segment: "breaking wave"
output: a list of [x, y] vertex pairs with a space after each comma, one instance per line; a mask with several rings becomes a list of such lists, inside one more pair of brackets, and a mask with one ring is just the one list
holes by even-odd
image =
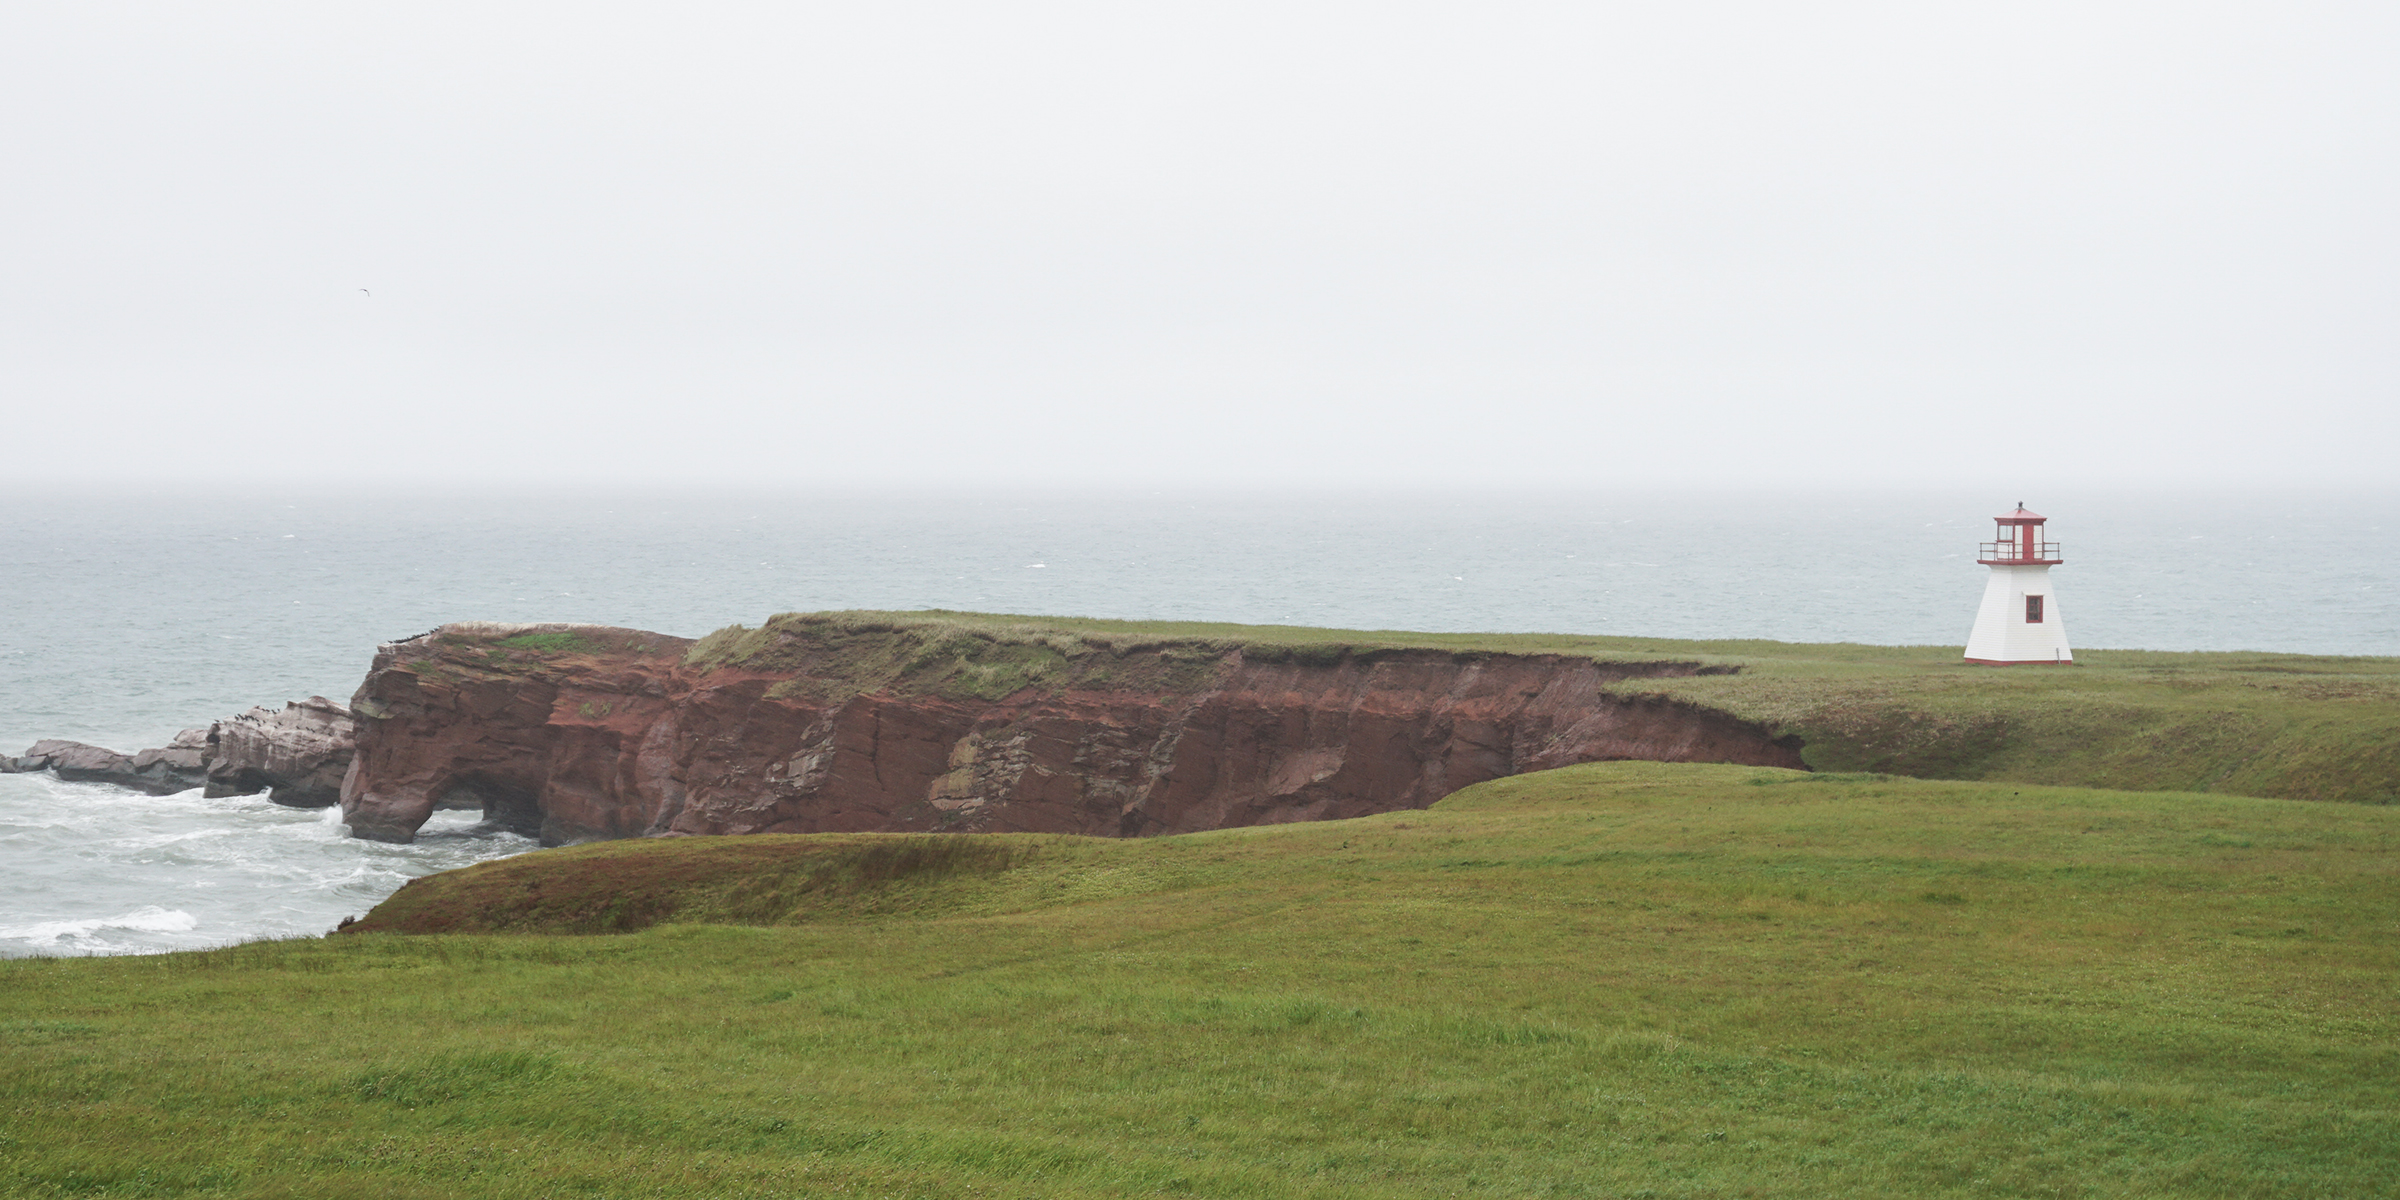
[[482, 828], [473, 812], [437, 812], [414, 844], [398, 845], [348, 838], [337, 809], [296, 810], [257, 797], [206, 799], [196, 790], [155, 798], [96, 784], [66, 783], [47, 775], [0, 775], [0, 956], [133, 954], [204, 948], [251, 940], [323, 934], [346, 916], [362, 914], [411, 878], [534, 849], [533, 839]]

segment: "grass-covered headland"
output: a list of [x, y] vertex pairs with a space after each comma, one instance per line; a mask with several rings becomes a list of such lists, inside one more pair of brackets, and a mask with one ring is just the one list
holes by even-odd
[[1140, 840], [872, 836], [647, 840], [552, 850], [420, 881], [386, 902], [368, 926], [463, 931], [361, 934], [147, 958], [0, 961], [0, 1194], [449, 1197], [456, 1196], [2378, 1196], [2400, 1179], [2400, 808], [2182, 793], [2135, 793], [1729, 767], [1616, 763], [1496, 780], [1421, 812]]
[[1607, 662], [1678, 662], [1699, 668], [1688, 677], [1629, 679], [1612, 687], [1623, 695], [1656, 694], [1722, 711], [1804, 742], [1803, 759], [1815, 769], [2152, 790], [2182, 790], [2385, 804], [2400, 803], [2400, 658], [2313, 656], [2269, 653], [2084, 650], [2074, 667], [1983, 667], [1963, 663], [1959, 648], [1529, 634], [1448, 634], [931, 612], [781, 613], [754, 629], [735, 624], [690, 646], [687, 664], [796, 673], [776, 694], [839, 698], [864, 689], [990, 701], [1027, 687], [1186, 691], [1206, 686], [1227, 655], [1325, 666], [1399, 650], [1441, 650], [1464, 659], [1495, 654], [1579, 656]]
[[1364, 664], [1400, 652], [1441, 652], [1465, 662], [1500, 655], [1554, 655], [1676, 669], [1640, 672], [1609, 686], [1619, 696], [1662, 698], [1716, 710], [1802, 744], [1801, 757], [1815, 770], [2152, 790], [2180, 790], [2377, 804], [2400, 804], [2400, 658], [2240, 652], [2084, 650], [2073, 667], [1967, 665], [1958, 648], [1538, 634], [1432, 633], [1046, 617], [931, 611], [779, 613], [755, 628], [730, 625], [692, 643], [631, 631], [562, 626], [447, 626], [441, 643], [462, 653], [409, 665], [428, 677], [519, 675], [667, 653], [699, 672], [734, 669], [784, 675], [767, 697], [836, 704], [864, 691], [990, 703], [1030, 689], [1194, 693], [1222, 683], [1232, 660], [1324, 667]]

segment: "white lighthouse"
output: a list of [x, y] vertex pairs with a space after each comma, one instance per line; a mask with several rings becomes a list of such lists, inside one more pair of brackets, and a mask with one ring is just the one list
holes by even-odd
[[2049, 575], [2050, 568], [2061, 563], [2058, 544], [2043, 540], [2046, 519], [2020, 506], [1996, 518], [1998, 529], [1995, 542], [1981, 544], [1979, 562], [1992, 570], [1964, 655], [1967, 662], [1988, 665], [2070, 665], [2073, 661]]

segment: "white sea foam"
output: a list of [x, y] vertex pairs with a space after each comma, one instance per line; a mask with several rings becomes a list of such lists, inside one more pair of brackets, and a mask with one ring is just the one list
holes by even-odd
[[296, 810], [254, 796], [207, 800], [197, 790], [153, 798], [94, 784], [65, 783], [46, 775], [0, 776], [0, 956], [149, 953], [205, 947], [258, 938], [321, 934], [347, 916], [362, 913], [411, 878], [533, 848], [531, 839], [481, 829], [475, 812], [438, 812], [416, 844], [396, 845], [348, 838], [338, 809]]
[[178, 933], [193, 930], [199, 923], [198, 918], [188, 912], [149, 905], [125, 914], [104, 918], [42, 922], [23, 926], [0, 926], [0, 939], [21, 941], [36, 946], [55, 946], [62, 939], [87, 939], [102, 931], [124, 931], [150, 933]]

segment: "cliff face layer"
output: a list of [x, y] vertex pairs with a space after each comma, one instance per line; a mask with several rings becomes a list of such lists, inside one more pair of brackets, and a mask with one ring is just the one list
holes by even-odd
[[1711, 761], [1802, 768], [1798, 745], [1713, 711], [1657, 698], [1621, 699], [1603, 689], [1619, 679], [1697, 674], [1698, 664], [1331, 647], [1248, 647], [1195, 640], [1109, 643], [1086, 636], [968, 632], [933, 622], [872, 625], [826, 617], [782, 617], [756, 632], [736, 627], [698, 643], [624, 628], [459, 625], [382, 648], [354, 700], [358, 751], [341, 790], [346, 821], [358, 836], [405, 841], [436, 807], [470, 807], [550, 843], [645, 835], [857, 831], [1026, 831], [1128, 836], [1350, 816], [1425, 806], [1466, 785], [1506, 775], [1595, 760]]

